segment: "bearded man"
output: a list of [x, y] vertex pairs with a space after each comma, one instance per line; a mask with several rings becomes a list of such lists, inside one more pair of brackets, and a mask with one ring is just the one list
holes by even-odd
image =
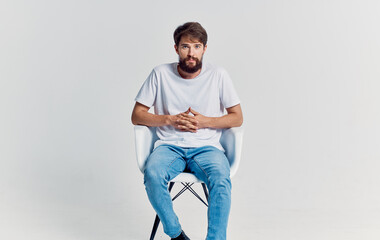
[[[184, 171], [192, 173], [206, 184], [209, 192], [208, 225], [207, 240], [225, 240], [231, 201], [231, 187], [229, 162], [219, 141], [222, 129], [241, 126], [243, 121], [242, 112], [239, 99], [229, 75], [223, 68], [215, 66], [209, 63], [203, 63], [203, 56], [207, 48], [207, 34], [204, 28], [197, 22], [188, 22], [178, 27], [174, 32], [175, 50], [179, 57], [179, 62], [160, 65], [154, 68], [142, 86], [135, 99], [136, 103], [132, 115], [132, 123], [136, 125], [155, 126], [159, 139], [155, 143], [154, 149], [147, 161], [144, 173], [144, 182], [149, 200], [160, 219], [163, 225], [164, 232], [172, 239], [190, 239], [184, 232], [174, 211], [168, 187], [168, 182]], [[154, 107], [154, 113], [149, 112], [150, 107]]]

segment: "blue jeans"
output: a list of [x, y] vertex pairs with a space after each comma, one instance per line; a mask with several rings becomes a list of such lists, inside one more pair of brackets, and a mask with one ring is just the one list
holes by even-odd
[[147, 161], [144, 176], [144, 182], [149, 199], [163, 225], [164, 232], [172, 238], [177, 237], [181, 231], [181, 227], [178, 218], [173, 209], [173, 206], [168, 188], [168, 182], [179, 174], [184, 171], [192, 173], [206, 184], [209, 192], [208, 223], [208, 232], [206, 240], [225, 240], [229, 213], [231, 202], [231, 193], [230, 166], [228, 160], [222, 151], [212, 146], [207, 146], [196, 148], [183, 148], [172, 145], [160, 145], [152, 152]]

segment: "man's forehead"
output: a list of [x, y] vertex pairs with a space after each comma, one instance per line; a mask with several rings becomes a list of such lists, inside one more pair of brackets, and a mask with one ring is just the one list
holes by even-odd
[[180, 42], [180, 44], [187, 44], [191, 43], [196, 44], [204, 44], [197, 38], [195, 38], [190, 36], [184, 35], [186, 36], [182, 36]]

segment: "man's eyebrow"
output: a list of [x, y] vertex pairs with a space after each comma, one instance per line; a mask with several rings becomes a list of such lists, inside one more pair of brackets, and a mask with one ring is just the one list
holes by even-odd
[[179, 44], [182, 46], [183, 45], [192, 45], [190, 44], [197, 45], [202, 45], [202, 43], [183, 43]]

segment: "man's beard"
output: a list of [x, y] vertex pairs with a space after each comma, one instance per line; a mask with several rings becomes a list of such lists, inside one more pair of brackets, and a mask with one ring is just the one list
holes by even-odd
[[[202, 58], [200, 61], [198, 58], [186, 57], [188, 58], [180, 59], [179, 60], [179, 68], [184, 71], [188, 73], [194, 73], [198, 71], [198, 70], [202, 68]], [[186, 61], [191, 60], [189, 59], [195, 60], [195, 64], [194, 66], [190, 66], [186, 64]]]

